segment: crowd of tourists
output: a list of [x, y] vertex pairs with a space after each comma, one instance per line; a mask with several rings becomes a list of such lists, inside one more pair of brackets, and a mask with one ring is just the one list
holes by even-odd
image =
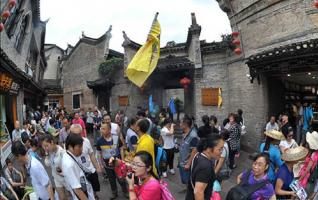
[[[17, 120], [11, 134], [13, 159], [6, 159], [6, 167], [1, 175], [1, 198], [12, 200], [23, 199], [27, 192], [26, 185], [31, 185], [38, 199], [44, 200], [53, 199], [90, 199], [106, 199], [100, 196], [101, 186], [100, 181], [101, 177], [109, 182], [111, 194], [109, 199], [116, 199], [119, 194], [131, 200], [173, 200], [174, 196], [170, 192], [165, 181], [166, 177], [175, 175], [178, 168], [181, 181], [185, 186], [186, 200], [216, 200], [221, 199], [220, 192], [225, 189], [222, 184], [233, 175], [233, 170], [237, 170], [237, 159], [240, 155], [241, 147], [241, 137], [247, 133], [242, 110], [230, 114], [220, 124], [215, 116], [202, 116], [202, 126], [197, 126], [194, 117], [185, 115], [180, 122], [174, 123], [173, 119], [169, 118], [169, 112], [163, 109], [155, 118], [146, 110], [140, 109], [135, 116], [130, 118], [126, 117], [123, 111], [119, 111], [114, 115], [96, 107], [86, 110], [82, 109], [69, 114], [63, 109], [54, 109], [42, 113], [38, 111], [28, 115], [22, 126]], [[253, 156], [253, 165], [241, 172], [237, 178], [237, 185], [229, 190], [225, 198], [229, 200], [250, 199], [256, 200], [271, 199], [314, 199], [318, 191], [317, 179], [318, 175], [318, 132], [302, 132], [302, 139], [295, 138], [295, 129], [290, 125], [287, 114], [283, 114], [278, 122], [273, 115], [266, 125], [263, 142], [259, 145], [259, 152]], [[175, 155], [178, 155], [178, 163], [175, 167]]]

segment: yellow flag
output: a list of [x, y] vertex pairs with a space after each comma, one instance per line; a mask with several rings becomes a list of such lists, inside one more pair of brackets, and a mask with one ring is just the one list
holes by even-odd
[[219, 88], [218, 95], [218, 108], [220, 108], [222, 104], [222, 99], [221, 92], [221, 88]]
[[148, 35], [146, 43], [139, 49], [131, 61], [126, 70], [126, 74], [129, 80], [139, 87], [141, 87], [154, 70], [156, 68], [157, 64], [160, 54], [160, 34], [161, 30], [160, 25], [157, 19], [158, 13], [157, 13], [153, 22], [152, 25], [149, 35]]

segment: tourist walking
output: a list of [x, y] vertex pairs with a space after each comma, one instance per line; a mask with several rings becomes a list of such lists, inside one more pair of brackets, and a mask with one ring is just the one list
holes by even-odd
[[12, 162], [8, 157], [6, 160], [6, 165], [7, 167], [5, 171], [5, 176], [8, 181], [11, 185], [13, 189], [19, 198], [20, 199], [22, 199], [24, 194], [24, 190], [23, 186], [25, 185], [24, 180], [24, 178], [21, 172], [14, 167]]
[[55, 143], [53, 136], [46, 134], [41, 138], [42, 148], [44, 149], [45, 153], [45, 157], [44, 162], [46, 166], [51, 168], [51, 171], [55, 185], [55, 188], [57, 192], [59, 199], [60, 200], [65, 200], [67, 199], [66, 194], [66, 186], [62, 170], [62, 158], [65, 153], [65, 149]]
[[114, 169], [115, 165], [114, 161], [116, 158], [120, 158], [120, 151], [118, 145], [119, 141], [119, 137], [116, 135], [111, 134], [111, 125], [108, 123], [103, 123], [102, 122], [100, 131], [102, 136], [98, 139], [96, 147], [98, 157], [100, 162], [104, 167], [110, 183], [112, 194], [111, 199], [116, 199], [118, 195], [117, 182], [118, 181], [122, 189], [122, 191], [126, 196], [128, 192], [126, 184], [126, 180], [118, 178], [116, 174]]
[[191, 164], [190, 173], [190, 180], [187, 189], [186, 200], [210, 200], [212, 193], [213, 185], [216, 177], [212, 160], [215, 159], [219, 159], [223, 150], [224, 145], [224, 141], [220, 135], [210, 134], [206, 138], [202, 138], [199, 143], [197, 147], [198, 152], [193, 159]]
[[286, 162], [282, 164], [277, 173], [276, 181], [275, 186], [275, 191], [278, 199], [289, 199], [297, 197], [296, 193], [290, 188], [290, 185], [294, 179], [293, 169], [294, 165], [307, 156], [308, 152], [309, 151], [305, 148], [301, 146], [298, 147], [286, 150], [282, 155], [281, 159]]
[[15, 121], [14, 126], [14, 130], [12, 132], [12, 136], [11, 134], [12, 138], [11, 136], [13, 142], [16, 141], [21, 141], [21, 135], [22, 131], [20, 126], [20, 122], [19, 121]]
[[231, 170], [229, 167], [229, 147], [228, 143], [229, 135], [230, 134], [228, 130], [224, 129], [223, 128], [220, 135], [224, 141], [225, 141], [223, 150], [221, 155], [219, 159], [218, 158], [214, 168], [215, 172], [215, 174], [217, 175], [217, 179], [221, 184], [223, 180], [226, 180], [230, 178]]
[[137, 147], [138, 138], [138, 134], [136, 133], [137, 125], [137, 120], [134, 118], [130, 118], [128, 121], [128, 128], [125, 141], [129, 152], [135, 152], [135, 151]]
[[[248, 199], [255, 200], [263, 199], [272, 200], [276, 200], [276, 198], [275, 191], [273, 186], [270, 182], [267, 175], [268, 170], [270, 165], [270, 161], [269, 157], [267, 153], [260, 153], [254, 158], [252, 166], [252, 169], [248, 170], [246, 170], [237, 177], [237, 184], [241, 186], [242, 189], [248, 193], [252, 193], [251, 194]], [[227, 200], [235, 200], [233, 194], [230, 189], [230, 192], [228, 193]]]
[[[136, 154], [131, 165], [133, 172], [129, 178], [129, 174], [126, 179], [128, 183], [129, 189], [129, 199], [132, 200], [136, 199], [145, 200], [162, 200], [162, 192], [160, 184], [158, 180], [158, 178], [154, 173], [154, 168], [153, 170], [154, 165], [152, 155], [145, 151], [140, 151], [136, 153]], [[136, 177], [138, 181], [136, 183], [135, 181]]]
[[41, 163], [40, 161], [39, 161], [35, 158], [27, 154], [27, 150], [20, 140], [19, 141], [13, 142], [11, 151], [17, 160], [19, 162], [25, 166], [30, 177], [32, 186], [35, 192], [40, 199], [47, 200], [49, 199], [52, 200], [54, 199], [52, 184], [51, 183], [48, 175], [45, 169]]
[[270, 131], [274, 130], [278, 131], [279, 129], [278, 124], [277, 124], [275, 116], [271, 116], [269, 121], [266, 125], [265, 131]]
[[227, 126], [229, 128], [227, 128], [230, 133], [229, 138], [229, 165], [230, 169], [232, 169], [236, 168], [235, 161], [235, 156], [238, 152], [239, 154], [240, 146], [240, 141], [241, 133], [240, 126], [237, 122], [238, 118], [236, 114], [231, 113], [229, 116], [229, 122]]
[[191, 164], [193, 158], [197, 152], [196, 147], [198, 143], [199, 139], [196, 132], [194, 127], [192, 127], [192, 119], [188, 117], [184, 117], [181, 124], [181, 127], [183, 131], [183, 137], [180, 145], [180, 149], [179, 156], [180, 154], [178, 166], [182, 183], [184, 184], [188, 184], [189, 180], [189, 172]]
[[[170, 170], [169, 172], [174, 175], [175, 174], [174, 165], [174, 149], [175, 145], [174, 140], [174, 130], [175, 124], [172, 124], [172, 123], [171, 119], [167, 118], [166, 118], [163, 123], [163, 127], [161, 130], [161, 135], [163, 142], [163, 148], [167, 155], [167, 165], [166, 170], [168, 170], [168, 166]], [[167, 171], [164, 171], [162, 174], [165, 179], [167, 176]]]
[[153, 138], [148, 134], [147, 135], [147, 131], [149, 128], [150, 123], [149, 122], [147, 119], [139, 119], [137, 122], [136, 131], [138, 135], [139, 138], [136, 150], [136, 152], [143, 151], [144, 151], [148, 152], [151, 156], [153, 160], [153, 165], [152, 169], [154, 174], [157, 176], [158, 176], [157, 170], [155, 164], [155, 146]]
[[313, 133], [308, 132], [306, 135], [306, 139], [308, 146], [309, 150], [309, 154], [306, 157], [304, 164], [301, 169], [299, 175], [299, 182], [302, 187], [305, 188], [307, 187], [307, 184], [311, 175], [311, 174], [315, 173], [316, 168], [318, 160], [318, 133], [315, 131], [311, 132]]
[[210, 125], [210, 118], [206, 115], [202, 116], [202, 118], [203, 126], [201, 126], [198, 128], [198, 132], [197, 133], [200, 138], [204, 138], [208, 136], [208, 135], [212, 133], [212, 129]]
[[79, 124], [81, 126], [82, 130], [81, 136], [84, 137], [88, 136], [86, 134], [86, 127], [84, 122], [80, 117], [80, 115], [77, 111], [74, 115], [74, 119], [72, 120], [72, 124]]
[[83, 145], [83, 139], [79, 134], [70, 133], [66, 141], [66, 150], [67, 150], [62, 159], [62, 170], [67, 187], [71, 194], [73, 200], [95, 200], [94, 195], [93, 189], [91, 185], [85, 176], [85, 172], [83, 168], [76, 158], [82, 155]]
[[102, 117], [98, 114], [98, 110], [94, 110], [93, 123], [93, 133], [94, 141], [94, 145], [95, 147], [98, 139], [99, 139], [100, 135], [100, 128], [102, 121]]
[[88, 108], [88, 110], [86, 114], [86, 119], [87, 133], [91, 134], [92, 132], [93, 134], [93, 121], [94, 113], [93, 113], [91, 108]]
[[95, 198], [98, 199], [97, 194], [100, 190], [100, 185], [98, 177], [98, 173], [101, 173], [101, 169], [100, 165], [97, 161], [96, 156], [95, 158], [94, 152], [89, 140], [86, 138], [81, 136], [82, 131], [82, 127], [78, 124], [72, 124], [70, 128], [70, 133], [76, 134], [82, 137], [83, 139], [83, 148], [82, 153], [80, 156], [76, 156], [76, 159], [83, 169], [87, 174], [86, 179], [91, 183], [94, 193]]
[[281, 159], [281, 153], [278, 147], [277, 146], [280, 142], [281, 140], [285, 140], [285, 138], [282, 133], [278, 131], [272, 130], [273, 131], [265, 132], [266, 138], [265, 143], [262, 143], [260, 146], [259, 150], [260, 152], [264, 152], [269, 154], [270, 162], [271, 160], [268, 172], [268, 177], [271, 182], [274, 183], [275, 179], [275, 173], [276, 169], [282, 166], [283, 162]]
[[285, 131], [283, 134], [286, 140], [281, 140], [279, 144], [279, 146], [282, 154], [285, 150], [287, 150], [288, 149], [297, 147], [298, 145], [294, 139], [293, 140], [294, 132], [292, 127], [289, 127], [287, 134]]

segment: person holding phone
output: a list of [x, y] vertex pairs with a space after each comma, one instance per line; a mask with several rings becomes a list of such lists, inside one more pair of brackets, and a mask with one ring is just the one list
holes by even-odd
[[[153, 160], [151, 154], [145, 151], [140, 151], [135, 154], [135, 156], [131, 165], [133, 171], [133, 175], [127, 175], [126, 179], [128, 183], [129, 189], [129, 199], [132, 200], [138, 199], [147, 200], [161, 200], [161, 189], [160, 184], [158, 180], [158, 178], [154, 173], [152, 169], [153, 165]], [[135, 177], [137, 177], [137, 183], [135, 183]]]

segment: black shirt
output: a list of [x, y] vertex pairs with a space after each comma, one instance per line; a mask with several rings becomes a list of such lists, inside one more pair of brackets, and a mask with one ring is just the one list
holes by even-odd
[[[204, 199], [206, 200], [210, 200], [210, 197], [212, 193], [213, 188], [213, 184], [216, 179], [216, 177], [213, 166], [213, 162], [200, 153], [194, 158], [193, 166], [191, 166], [192, 172], [192, 174], [190, 171], [190, 175], [192, 178], [193, 187], [197, 181], [198, 182], [207, 183], [207, 186], [204, 192]], [[191, 177], [189, 180], [187, 192], [185, 200], [194, 200], [194, 191], [191, 182]]]

